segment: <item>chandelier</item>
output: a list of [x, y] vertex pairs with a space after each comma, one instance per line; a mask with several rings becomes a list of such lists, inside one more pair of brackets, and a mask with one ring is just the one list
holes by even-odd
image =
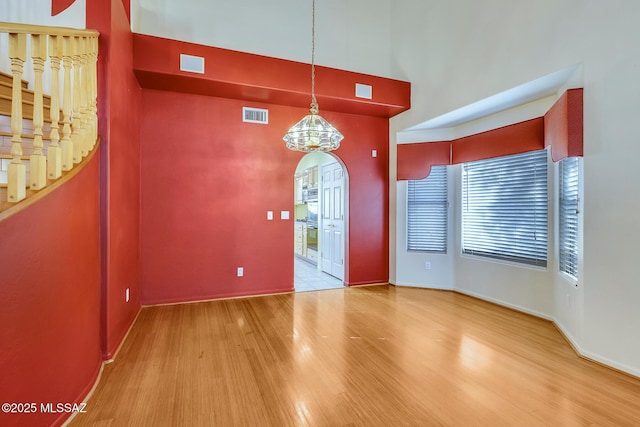
[[306, 116], [288, 130], [283, 139], [286, 143], [287, 148], [298, 151], [308, 152], [319, 151], [325, 152], [338, 149], [343, 136], [340, 132], [322, 117], [318, 114], [319, 108], [315, 95], [315, 0], [312, 0], [312, 41], [311, 64], [311, 97], [310, 114]]

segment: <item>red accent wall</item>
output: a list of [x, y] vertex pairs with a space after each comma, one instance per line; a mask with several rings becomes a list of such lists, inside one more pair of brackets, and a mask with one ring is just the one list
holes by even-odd
[[122, 0], [125, 12], [129, 21], [130, 21], [130, 15], [131, 17], [130, 10], [130, 0]]
[[[311, 68], [309, 64], [190, 43], [140, 34], [134, 34], [134, 67], [141, 85], [145, 88], [213, 96], [282, 105], [309, 108], [310, 98]], [[391, 117], [410, 108], [411, 83], [391, 79], [320, 66], [316, 66], [316, 94], [321, 111], [334, 111], [383, 117]], [[192, 73], [180, 71], [180, 53], [204, 58], [205, 74]], [[355, 83], [372, 85], [372, 99], [356, 98], [355, 93]]]
[[[140, 126], [141, 90], [132, 70], [132, 36], [127, 15], [121, 0], [87, 0], [87, 27], [100, 30], [99, 71], [99, 130], [102, 144], [101, 203], [102, 219], [101, 223], [102, 295], [102, 326], [103, 356], [107, 359], [111, 358], [128, 330], [140, 307], [140, 145], [139, 140]], [[125, 303], [125, 290], [130, 289], [130, 301]]]
[[[99, 157], [97, 154], [79, 174], [40, 201], [0, 223], [0, 317], [0, 402], [6, 402], [81, 402], [93, 385], [101, 365], [100, 341], [99, 198]], [[0, 426], [30, 426], [59, 425], [66, 415], [41, 413], [39, 405], [35, 414], [0, 414]]]
[[[141, 177], [143, 305], [289, 291], [293, 290], [294, 223], [280, 219], [279, 211], [288, 210], [293, 218], [294, 196], [293, 178], [296, 166], [303, 154], [285, 149], [282, 137], [285, 131], [307, 113], [307, 109], [180, 93], [143, 89], [141, 142], [142, 150]], [[345, 279], [349, 285], [388, 281], [388, 119], [323, 111], [323, 115], [345, 135], [341, 148], [334, 153], [345, 163], [349, 175], [350, 231], [349, 267]], [[242, 123], [242, 105], [269, 109], [269, 125]], [[267, 210], [274, 211], [275, 220], [266, 221]], [[236, 277], [236, 268], [244, 266], [244, 277]], [[371, 149], [378, 149], [378, 157], [371, 158]]]
[[71, 6], [77, 0], [52, 0], [51, 15], [51, 16], [55, 16], [59, 14]]

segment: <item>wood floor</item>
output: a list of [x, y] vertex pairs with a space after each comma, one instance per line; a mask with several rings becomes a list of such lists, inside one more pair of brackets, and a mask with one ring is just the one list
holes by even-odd
[[640, 380], [579, 358], [551, 323], [456, 293], [387, 286], [376, 286], [149, 308], [144, 308], [114, 363], [106, 365], [99, 385], [88, 402], [86, 414], [78, 414], [71, 426], [532, 426], [640, 426]]

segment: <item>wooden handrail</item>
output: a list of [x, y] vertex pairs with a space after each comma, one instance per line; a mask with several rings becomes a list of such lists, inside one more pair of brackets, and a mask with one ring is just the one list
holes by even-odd
[[95, 30], [88, 30], [65, 27], [42, 26], [26, 24], [18, 24], [14, 23], [0, 22], [0, 33], [11, 33], [22, 34], [43, 35], [81, 37], [98, 37], [100, 33]]

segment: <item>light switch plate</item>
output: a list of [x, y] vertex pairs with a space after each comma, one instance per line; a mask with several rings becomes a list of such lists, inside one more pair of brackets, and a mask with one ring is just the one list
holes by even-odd
[[237, 270], [237, 275], [238, 277], [242, 277], [244, 273], [243, 267], [238, 267]]
[[289, 220], [290, 216], [289, 215], [289, 211], [281, 211], [281, 219], [284, 220]]
[[273, 211], [267, 211], [267, 220], [273, 220]]
[[371, 156], [374, 158], [378, 157], [377, 156], [377, 150], [373, 149], [371, 152]]

